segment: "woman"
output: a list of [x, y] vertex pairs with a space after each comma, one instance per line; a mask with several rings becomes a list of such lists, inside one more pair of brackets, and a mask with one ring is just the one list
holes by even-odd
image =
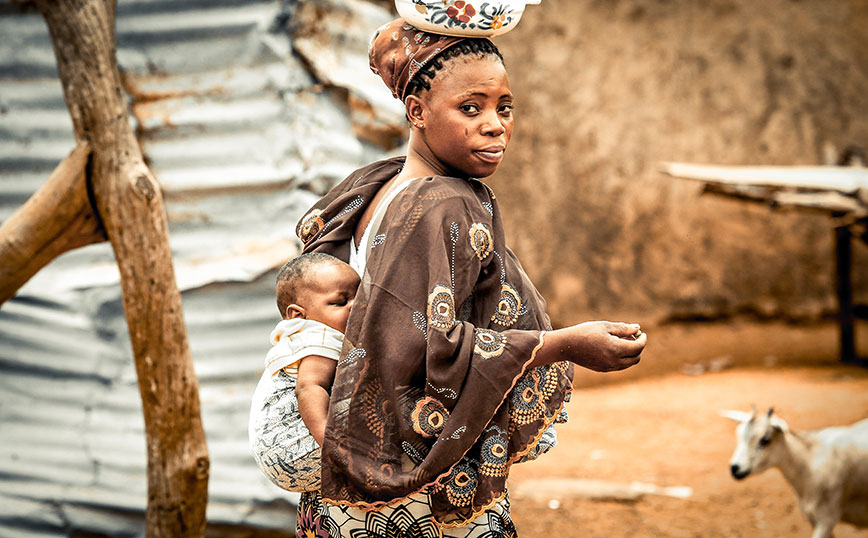
[[350, 262], [363, 277], [348, 324], [344, 347], [332, 393], [323, 450], [322, 495], [304, 495], [299, 508], [299, 535], [366, 536], [514, 536], [505, 484], [510, 465], [531, 452], [546, 429], [555, 421], [571, 388], [572, 362], [599, 371], [623, 369], [636, 363], [647, 339], [636, 325], [595, 321], [552, 331], [543, 300], [506, 244], [495, 194], [479, 180], [495, 173], [513, 132], [513, 99], [501, 55], [489, 40], [434, 35], [416, 29], [399, 19], [378, 30], [370, 48], [371, 67], [404, 104], [411, 127], [407, 157], [378, 162], [356, 171], [319, 201], [298, 225], [305, 252], [323, 251]]

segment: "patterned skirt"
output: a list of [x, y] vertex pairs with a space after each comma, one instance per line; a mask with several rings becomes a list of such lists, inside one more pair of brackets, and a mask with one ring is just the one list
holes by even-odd
[[[302, 494], [298, 508], [297, 536], [301, 538], [517, 538], [517, 532], [510, 516], [510, 506], [508, 494], [504, 499], [464, 526], [448, 529], [439, 528], [432, 520], [429, 496], [424, 493], [413, 494], [403, 503], [373, 511], [363, 511], [356, 508], [330, 505], [322, 502], [319, 492], [310, 491]], [[545, 431], [533, 450], [518, 462], [533, 461], [558, 444], [556, 431], [552, 423]], [[565, 409], [557, 419], [557, 423], [566, 422], [568, 418]]]
[[323, 504], [319, 492], [308, 492], [302, 494], [298, 509], [297, 536], [301, 538], [517, 538], [517, 533], [510, 516], [508, 496], [472, 521], [462, 527], [446, 529], [439, 528], [432, 520], [428, 494], [420, 493], [412, 495], [402, 503], [377, 510], [365, 511], [356, 508]]

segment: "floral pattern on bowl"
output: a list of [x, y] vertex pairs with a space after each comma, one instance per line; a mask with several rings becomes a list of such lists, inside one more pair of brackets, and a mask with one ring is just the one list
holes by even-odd
[[475, 37], [489, 37], [502, 34], [514, 28], [520, 19], [527, 4], [537, 4], [541, 0], [514, 0], [492, 1], [458, 0], [396, 0], [395, 4], [400, 15], [409, 23], [423, 30], [440, 34]]

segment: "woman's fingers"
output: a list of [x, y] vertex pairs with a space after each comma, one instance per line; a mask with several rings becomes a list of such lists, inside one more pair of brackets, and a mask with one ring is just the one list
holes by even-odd
[[632, 323], [612, 322], [607, 322], [608, 326], [608, 332], [613, 335], [622, 338], [632, 337], [634, 335], [641, 332], [639, 324]]
[[543, 351], [551, 349], [556, 360], [569, 360], [579, 365], [595, 371], [605, 372], [625, 369], [637, 363], [647, 341], [647, 337], [636, 324], [602, 321], [592, 321], [553, 331], [551, 338], [547, 338]]
[[647, 343], [647, 335], [644, 333], [640, 333], [634, 340], [622, 339], [621, 343], [623, 351], [622, 357], [629, 358], [639, 358]]

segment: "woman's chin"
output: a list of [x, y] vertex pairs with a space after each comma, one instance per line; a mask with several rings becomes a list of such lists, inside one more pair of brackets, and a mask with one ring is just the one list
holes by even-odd
[[464, 178], [473, 178], [482, 179], [493, 175], [497, 170], [499, 163], [485, 163], [482, 166], [480, 163], [476, 163], [472, 166], [468, 166], [459, 168], [451, 168], [453, 176]]
[[473, 177], [480, 179], [486, 178], [494, 174], [496, 171], [498, 167], [494, 166], [487, 169], [479, 171], [480, 172], [472, 176]]

